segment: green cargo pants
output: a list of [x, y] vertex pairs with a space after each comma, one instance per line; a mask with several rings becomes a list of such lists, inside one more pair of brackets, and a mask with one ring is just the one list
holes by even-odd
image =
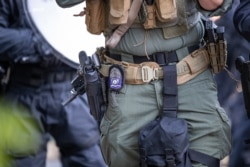
[[[156, 117], [161, 109], [162, 105], [162, 81], [154, 81], [147, 85], [125, 85], [120, 93], [111, 92], [109, 100], [109, 107], [102, 121], [101, 128], [102, 135], [101, 144], [102, 150], [107, 164], [111, 167], [128, 167], [139, 167], [138, 140], [139, 131], [144, 125], [148, 123]], [[228, 117], [225, 112], [218, 103], [216, 87], [210, 70], [208, 70], [184, 85], [178, 87], [179, 99], [179, 106], [178, 117], [183, 118], [188, 121], [188, 127], [190, 143], [190, 148], [213, 156], [221, 159], [228, 155], [230, 150], [230, 129]]]
[[[101, 131], [102, 135], [101, 140], [101, 146], [104, 157], [109, 167], [139, 167], [138, 138], [140, 129], [148, 123], [156, 118], [162, 108], [162, 93], [163, 83], [161, 79], [144, 85], [126, 85], [118, 92], [109, 92], [109, 102], [108, 109], [101, 123]], [[231, 145], [231, 132], [228, 118], [224, 110], [221, 108], [217, 98], [217, 91], [216, 84], [210, 69], [208, 69], [193, 79], [178, 87], [178, 117], [183, 118], [187, 121], [188, 125], [189, 138], [190, 142], [190, 148], [202, 152], [220, 159], [229, 154]], [[188, 39], [195, 39], [202, 35], [201, 29], [195, 27], [187, 38], [180, 37], [174, 42], [177, 42], [176, 46], [181, 45], [186, 45], [185, 41], [193, 42]], [[179, 58], [183, 57], [186, 55], [184, 51], [180, 50], [178, 53]], [[205, 167], [201, 164], [193, 164], [194, 167]], [[177, 43], [182, 40], [181, 44]]]

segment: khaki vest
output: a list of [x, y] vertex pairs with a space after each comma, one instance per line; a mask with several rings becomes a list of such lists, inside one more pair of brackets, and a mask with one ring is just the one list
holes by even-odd
[[[116, 29], [120, 30], [116, 33], [115, 37], [118, 41], [117, 36], [121, 36], [126, 32], [128, 28], [143, 28], [145, 29], [162, 28], [165, 39], [176, 37], [184, 34], [199, 21], [199, 14], [196, 8], [196, 4], [194, 0], [154, 0], [154, 3], [151, 5], [147, 5], [144, 1], [140, 4], [136, 3], [143, 0], [136, 0], [134, 4], [132, 0], [86, 0], [86, 18], [85, 22], [87, 26], [88, 31], [93, 34], [99, 34], [103, 33], [107, 39], [111, 38], [114, 34], [114, 30]], [[134, 20], [133, 16], [136, 16]]]

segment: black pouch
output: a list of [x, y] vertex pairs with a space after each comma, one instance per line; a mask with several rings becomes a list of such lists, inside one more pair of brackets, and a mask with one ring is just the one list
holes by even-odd
[[141, 159], [141, 167], [169, 167], [173, 166], [184, 167], [192, 167], [190, 160], [188, 156], [188, 152], [189, 144], [187, 130], [187, 124], [185, 120], [176, 118], [172, 118], [164, 116], [159, 117], [155, 120], [142, 129], [140, 134], [139, 143]]
[[145, 126], [140, 132], [139, 140], [138, 142], [140, 150], [141, 160], [140, 162], [142, 167], [192, 167], [190, 160], [188, 156], [189, 141], [188, 139], [187, 124], [185, 120], [176, 117], [177, 113], [177, 84], [176, 65], [170, 66], [164, 66], [163, 69], [164, 73], [164, 77], [163, 82], [164, 82], [163, 95], [163, 111], [156, 119]]
[[149, 123], [140, 131], [138, 143], [139, 147], [140, 161], [140, 166], [143, 167], [192, 167], [191, 160], [207, 165], [209, 167], [219, 167], [219, 159], [210, 156], [194, 150], [189, 149], [188, 129], [187, 122], [183, 119], [177, 117], [178, 103], [177, 92], [177, 86], [176, 65], [170, 66], [163, 66], [163, 70], [164, 76], [163, 81], [164, 85], [163, 90], [163, 110], [160, 114], [156, 119]]

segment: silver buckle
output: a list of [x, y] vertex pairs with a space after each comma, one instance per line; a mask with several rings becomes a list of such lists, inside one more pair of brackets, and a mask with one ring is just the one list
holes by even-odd
[[152, 80], [158, 79], [159, 78], [157, 74], [158, 74], [158, 68], [152, 68], [148, 66], [142, 66], [141, 73], [142, 71], [142, 81], [147, 83], [151, 81]]

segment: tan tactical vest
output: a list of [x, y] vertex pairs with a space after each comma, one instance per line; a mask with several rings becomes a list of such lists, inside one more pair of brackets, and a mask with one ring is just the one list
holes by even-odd
[[154, 3], [152, 5], [148, 5], [145, 1], [141, 0], [86, 0], [86, 7], [85, 11], [86, 15], [86, 23], [88, 31], [93, 34], [99, 34], [103, 33], [107, 39], [114, 37], [116, 41], [113, 41], [114, 45], [117, 43], [122, 36], [127, 30], [129, 28], [143, 28], [145, 29], [162, 28], [166, 39], [182, 35], [184, 34], [199, 21], [199, 13], [197, 12], [195, 0], [154, 0]]

